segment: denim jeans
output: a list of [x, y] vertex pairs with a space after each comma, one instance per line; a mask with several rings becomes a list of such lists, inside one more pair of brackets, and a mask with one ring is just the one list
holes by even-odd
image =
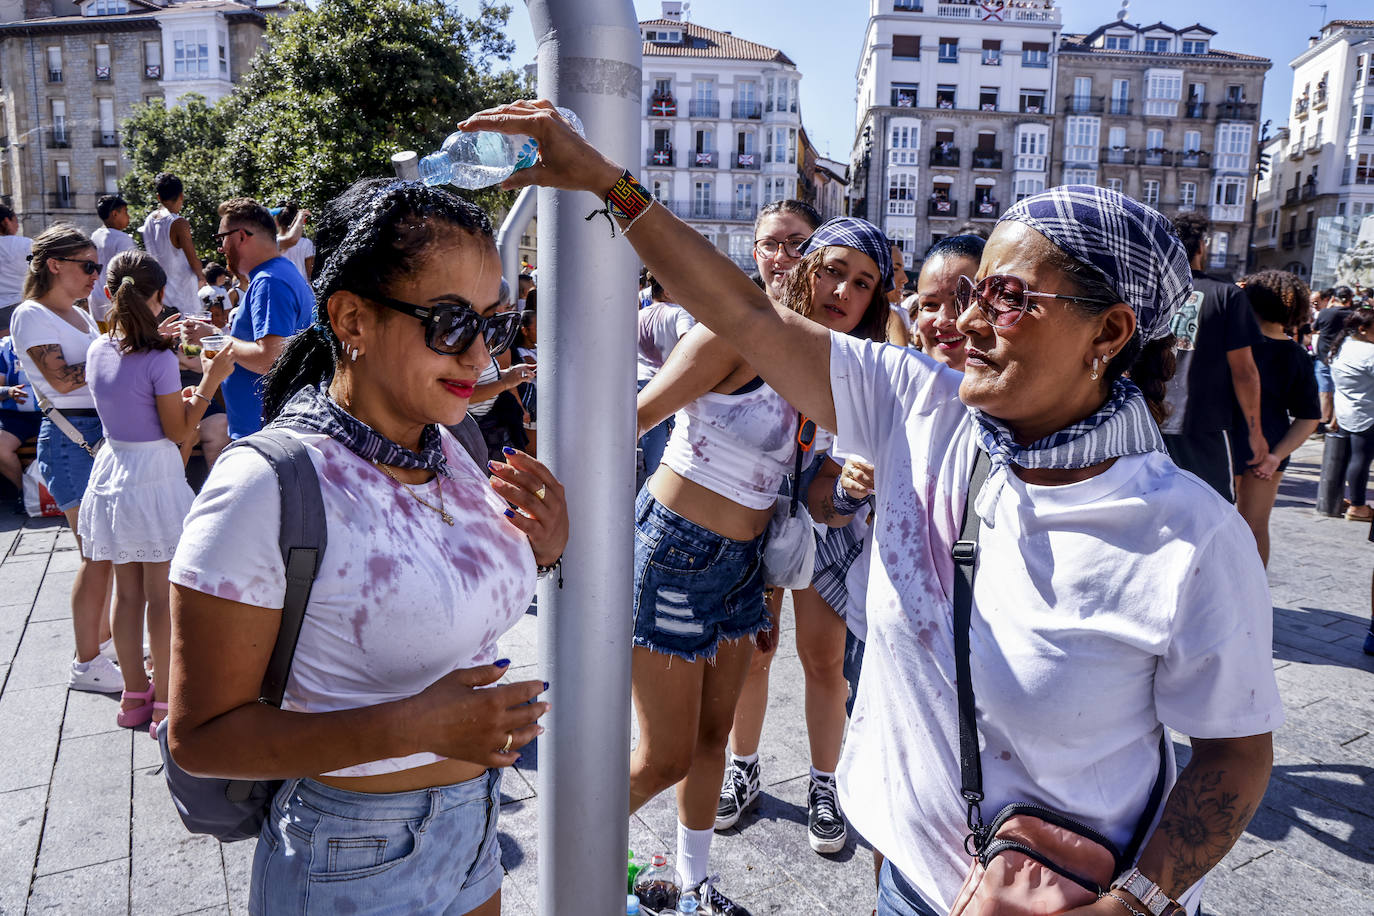
[[938, 916], [936, 910], [928, 904], [893, 866], [889, 860], [885, 860], [881, 868], [877, 904], [877, 916]]
[[[64, 512], [79, 505], [83, 497], [93, 466], [93, 457], [47, 418], [41, 421], [37, 444], [37, 460], [44, 483], [60, 509]], [[93, 448], [102, 437], [102, 423], [97, 417], [68, 416], [68, 420]]]

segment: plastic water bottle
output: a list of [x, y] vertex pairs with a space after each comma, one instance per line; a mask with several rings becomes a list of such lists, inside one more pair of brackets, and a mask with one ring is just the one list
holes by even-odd
[[699, 909], [699, 901], [693, 896], [689, 894], [682, 896], [677, 903], [675, 912], [680, 916], [697, 916]]
[[641, 912], [641, 908], [639, 900], [634, 894], [628, 894], [626, 900], [626, 916], [640, 916]]
[[[462, 189], [473, 190], [497, 185], [516, 171], [533, 165], [537, 159], [538, 143], [532, 137], [485, 131], [464, 132], [456, 131], [445, 140], [440, 150], [425, 157], [419, 162], [419, 174], [424, 183], [431, 186], [450, 183]], [[584, 127], [578, 116], [571, 109], [557, 108], [559, 112], [579, 135], [585, 136]]]

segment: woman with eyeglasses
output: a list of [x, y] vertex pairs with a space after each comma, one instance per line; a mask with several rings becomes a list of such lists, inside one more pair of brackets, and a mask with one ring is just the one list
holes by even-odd
[[172, 570], [174, 627], [169, 750], [183, 769], [202, 776], [284, 780], [265, 821], [253, 863], [250, 913], [313, 912], [499, 914], [502, 873], [496, 834], [502, 772], [542, 730], [539, 680], [496, 686], [510, 662], [498, 659], [497, 641], [528, 609], [537, 569], [554, 567], [569, 533], [563, 489], [544, 465], [512, 449], [488, 478], [444, 427], [459, 423], [490, 355], [511, 345], [520, 315], [498, 311], [500, 263], [490, 223], [482, 211], [447, 191], [405, 181], [365, 180], [330, 203], [319, 220], [316, 323], [291, 340], [266, 380], [265, 417], [305, 444], [319, 479], [327, 525], [327, 545], [311, 592], [280, 710], [257, 701], [277, 631], [286, 583], [277, 534], [280, 512], [277, 476], [251, 447], [227, 448], [194, 504]]
[[[542, 99], [487, 110], [460, 126], [532, 135], [539, 142], [540, 162], [507, 178], [507, 187], [536, 183], [612, 196], [634, 226], [628, 244], [706, 327], [733, 343], [783, 397], [875, 463], [877, 524], [866, 606], [870, 647], [840, 769], [841, 802], [858, 831], [886, 855], [877, 907], [883, 915], [949, 912], [972, 866], [965, 838], [1009, 802], [1033, 803], [1089, 826], [1121, 852], [1141, 822], [1148, 827], [1143, 849], [1093, 902], [1063, 910], [1076, 916], [1195, 911], [1203, 879], [1238, 839], [1263, 796], [1272, 762], [1271, 733], [1284, 718], [1271, 663], [1271, 601], [1252, 535], [1231, 505], [1168, 458], [1156, 421], [1171, 368], [1170, 319], [1192, 290], [1188, 258], [1164, 216], [1118, 193], [1093, 186], [1062, 186], [1022, 199], [1002, 216], [988, 240], [977, 274], [957, 281], [958, 327], [969, 339], [963, 376], [907, 348], [882, 347], [828, 330], [774, 307], [705, 239], [638, 190], [634, 178], [578, 137]], [[961, 794], [954, 615], [957, 572], [953, 553], [967, 510], [981, 521], [972, 560], [967, 684], [973, 687], [981, 769], [981, 806]], [[1161, 753], [1172, 756], [1166, 726], [1191, 737], [1192, 755], [1180, 773]], [[1163, 787], [1158, 827], [1149, 831], [1151, 789]], [[979, 464], [990, 469], [983, 486], [970, 486]]]
[[[86, 350], [101, 334], [95, 321], [78, 303], [90, 296], [101, 268], [95, 246], [82, 231], [68, 224], [56, 224], [35, 237], [24, 283], [24, 301], [16, 308], [10, 324], [15, 350], [29, 377], [37, 405], [43, 412], [37, 446], [37, 459], [43, 480], [74, 533], [77, 529], [79, 508], [93, 467], [94, 449], [101, 440], [102, 426], [86, 378]], [[101, 652], [101, 629], [108, 631], [107, 610], [112, 566], [108, 560], [87, 559], [83, 554], [73, 585], [71, 599], [76, 648], [69, 676], [69, 688], [102, 693], [120, 692], [124, 682], [115, 661]]]

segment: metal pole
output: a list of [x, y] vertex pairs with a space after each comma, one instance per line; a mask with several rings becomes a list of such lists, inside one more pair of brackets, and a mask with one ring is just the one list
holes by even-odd
[[[633, 563], [635, 336], [637, 258], [626, 240], [611, 237], [604, 220], [584, 222], [586, 213], [603, 205], [586, 194], [541, 189], [538, 193], [541, 323], [539, 455], [565, 483], [572, 525], [560, 589], [555, 576], [544, 579], [539, 590], [539, 654], [552, 705], [538, 749], [538, 913], [623, 913], [628, 845], [631, 621]], [[527, 0], [538, 48], [538, 93], [581, 116], [589, 140], [614, 159], [634, 168], [640, 138], [642, 42], [631, 0]]]
[[529, 222], [535, 217], [538, 189], [532, 186], [522, 189], [497, 233], [496, 240], [501, 259], [503, 277], [512, 284], [514, 290], [520, 271], [520, 239]]

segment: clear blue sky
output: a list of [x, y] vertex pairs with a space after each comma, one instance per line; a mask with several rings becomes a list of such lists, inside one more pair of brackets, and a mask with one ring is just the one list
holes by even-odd
[[[855, 116], [854, 77], [867, 19], [868, 0], [692, 0], [691, 21], [780, 49], [796, 62], [803, 78], [801, 84], [803, 122], [819, 151], [845, 161], [851, 144]], [[1218, 33], [1213, 42], [1219, 48], [1269, 57], [1275, 64], [1266, 76], [1262, 117], [1273, 120], [1271, 130], [1287, 123], [1292, 79], [1288, 63], [1307, 46], [1307, 37], [1316, 33], [1325, 20], [1374, 18], [1374, 7], [1369, 0], [1328, 0], [1326, 11], [1299, 0], [1131, 0], [1128, 20], [1142, 25], [1162, 21], [1178, 28], [1198, 21]], [[1085, 32], [1115, 18], [1121, 0], [1060, 0], [1066, 32]], [[507, 0], [513, 8], [509, 33], [518, 48], [511, 64], [522, 65], [533, 60], [536, 48], [523, 0]], [[661, 7], [658, 0], [633, 0], [641, 20], [659, 17]], [[480, 0], [457, 0], [458, 9], [469, 13], [477, 9]]]

